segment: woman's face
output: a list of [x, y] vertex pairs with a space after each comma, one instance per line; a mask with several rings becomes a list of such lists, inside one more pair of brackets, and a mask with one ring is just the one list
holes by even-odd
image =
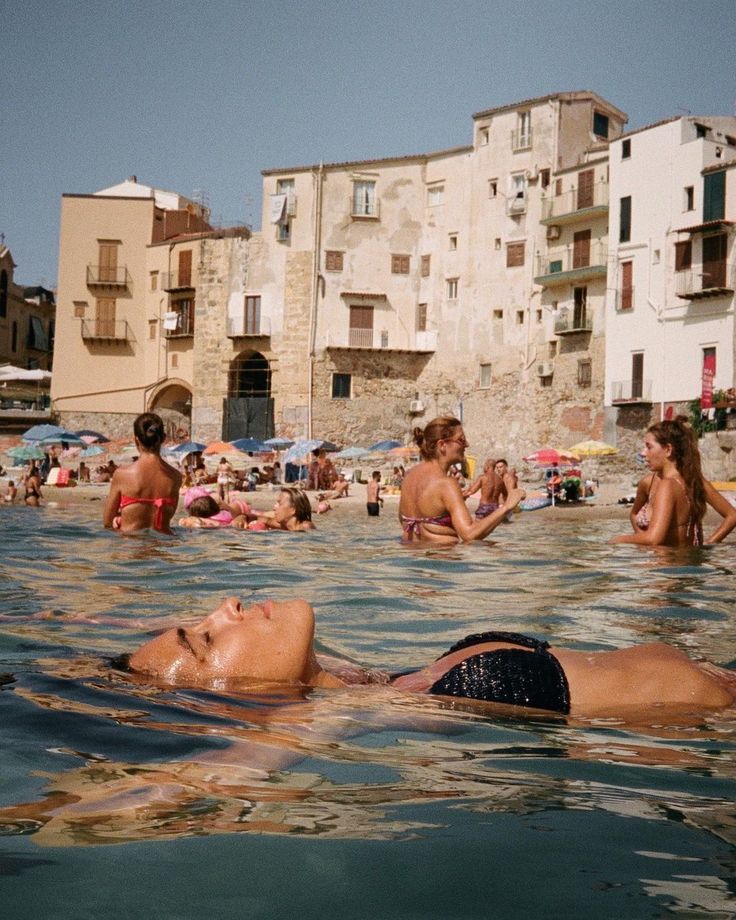
[[462, 426], [457, 426], [451, 433], [450, 437], [445, 439], [440, 442], [446, 445], [447, 454], [446, 455], [451, 462], [458, 462], [464, 460], [465, 450], [470, 446], [465, 437]]
[[295, 516], [296, 512], [291, 500], [291, 496], [286, 492], [280, 492], [273, 508], [274, 514], [274, 519], [280, 524], [284, 524], [293, 517]]
[[231, 597], [222, 602], [214, 611], [193, 627], [170, 629], [146, 643], [131, 656], [130, 668], [152, 675], [162, 682], [206, 686], [221, 680], [241, 678], [285, 682], [309, 681], [313, 661], [314, 612], [306, 601], [298, 600], [283, 602], [268, 601], [244, 608], [237, 598]]
[[648, 432], [645, 436], [642, 454], [649, 469], [653, 471], [659, 471], [664, 467], [665, 461], [671, 457], [671, 445], [661, 445], [652, 434]]

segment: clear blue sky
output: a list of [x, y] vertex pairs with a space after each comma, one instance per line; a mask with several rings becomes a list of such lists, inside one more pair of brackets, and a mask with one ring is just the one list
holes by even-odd
[[2, 35], [0, 62], [3, 122], [0, 134], [0, 228], [17, 264], [16, 282], [55, 286], [61, 193], [91, 193], [136, 174], [140, 182], [189, 195], [204, 189], [215, 220], [260, 224], [261, 168], [427, 152], [471, 142], [472, 112], [556, 91], [593, 89], [629, 114], [629, 129], [676, 114], [736, 114], [736, 6], [732, 0], [618, 0], [523, 0], [517, 3], [473, 0], [262, 0], [179, 0], [0, 0]]

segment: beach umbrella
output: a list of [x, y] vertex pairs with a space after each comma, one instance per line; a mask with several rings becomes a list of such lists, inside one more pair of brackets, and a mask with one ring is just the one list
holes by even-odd
[[333, 459], [357, 459], [366, 456], [369, 452], [368, 448], [357, 446], [351, 446], [335, 453], [334, 452]]
[[91, 444], [86, 448], [79, 453], [79, 458], [88, 458], [98, 456], [101, 454], [105, 453], [105, 450], [101, 447], [95, 444]]
[[285, 463], [293, 463], [297, 462], [313, 451], [319, 449], [324, 442], [318, 439], [311, 439], [307, 440], [298, 440], [288, 449], [284, 455], [283, 459]]
[[263, 443], [273, 450], [283, 450], [289, 448], [295, 443], [293, 439], [274, 437], [267, 440]]
[[380, 441], [372, 445], [369, 449], [370, 452], [387, 452], [393, 449], [398, 448], [403, 446], [403, 442], [393, 439], [389, 439]]
[[253, 438], [248, 437], [235, 440], [231, 443], [233, 447], [242, 452], [247, 453], [270, 453], [271, 449], [269, 446], [265, 445], [263, 441]]
[[73, 432], [62, 429], [59, 432], [39, 439], [34, 439], [34, 442], [40, 446], [51, 446], [62, 443], [73, 446], [86, 446], [84, 441], [80, 438], [76, 436]]
[[36, 459], [40, 460], [45, 458], [46, 454], [41, 448], [34, 444], [28, 444], [7, 449], [5, 453], [15, 460], [25, 461], [32, 459]]
[[226, 442], [219, 440], [208, 443], [202, 454], [206, 456], [221, 455], [233, 452], [233, 446], [230, 442]]
[[110, 439], [103, 434], [89, 429], [82, 429], [75, 432], [75, 434], [87, 443], [110, 443]]
[[605, 442], [596, 440], [586, 440], [577, 443], [570, 448], [569, 451], [582, 457], [605, 456], [609, 456], [618, 453], [617, 448]]
[[185, 455], [191, 453], [198, 453], [203, 451], [207, 447], [204, 443], [192, 441], [187, 441], [169, 449], [168, 453], [175, 453], [179, 455]]
[[530, 463], [543, 466], [548, 466], [580, 462], [580, 456], [571, 451], [559, 450], [547, 447], [548, 448], [541, 448], [529, 455], [523, 457], [524, 461]]
[[22, 434], [22, 438], [27, 441], [39, 441], [45, 438], [50, 437], [62, 433], [69, 435], [72, 440], [76, 437], [72, 432], [68, 432], [63, 428], [59, 426], [48, 424], [38, 424], [30, 428]]

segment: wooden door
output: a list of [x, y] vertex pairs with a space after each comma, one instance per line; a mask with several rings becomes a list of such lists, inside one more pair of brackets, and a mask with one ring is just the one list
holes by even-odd
[[591, 230], [587, 230], [579, 231], [574, 234], [573, 257], [573, 269], [585, 267], [590, 264], [591, 236]]
[[373, 346], [373, 314], [374, 310], [373, 306], [354, 305], [350, 305], [350, 319], [349, 344], [354, 347], [365, 347], [369, 348]]
[[724, 233], [714, 236], [703, 237], [703, 273], [702, 286], [704, 290], [723, 287], [726, 283], [726, 237]]
[[620, 309], [624, 310], [628, 310], [632, 309], [633, 303], [633, 286], [632, 282], [633, 276], [633, 261], [626, 261], [621, 263], [621, 282], [620, 305]]
[[636, 353], [632, 355], [632, 371], [631, 394], [631, 399], [640, 399], [643, 394], [644, 353]]
[[99, 282], [115, 283], [117, 279], [117, 252], [118, 248], [117, 244], [111, 244], [101, 243], [99, 246]]
[[577, 209], [580, 209], [592, 207], [594, 203], [594, 170], [586, 170], [579, 173], [578, 178], [577, 203]]
[[179, 252], [179, 270], [178, 286], [183, 287], [187, 287], [191, 286], [191, 282], [192, 254], [192, 250]]
[[100, 338], [115, 338], [115, 309], [116, 303], [114, 299], [98, 299], [96, 303], [95, 335]]

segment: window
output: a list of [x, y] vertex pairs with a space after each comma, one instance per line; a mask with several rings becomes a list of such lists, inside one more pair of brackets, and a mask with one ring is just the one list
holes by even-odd
[[155, 291], [158, 289], [159, 271], [150, 271], [150, 290]]
[[492, 367], [490, 363], [480, 363], [479, 384], [479, 388], [486, 389], [491, 387], [491, 375]]
[[683, 271], [691, 268], [692, 262], [692, 240], [683, 241], [675, 243], [675, 271]]
[[15, 353], [17, 350], [18, 326], [17, 321], [13, 321], [11, 329], [11, 352]]
[[0, 317], [5, 317], [7, 313], [8, 283], [8, 275], [7, 271], [3, 270], [0, 273]]
[[538, 325], [542, 323], [543, 317], [543, 312], [541, 308], [537, 308], [535, 311], [535, 318], [536, 322]]
[[507, 244], [506, 257], [506, 263], [507, 267], [518, 267], [524, 265], [525, 243], [523, 242], [516, 242]]
[[532, 131], [531, 126], [531, 111], [518, 112], [517, 125], [517, 130], [514, 136], [512, 136], [512, 145], [513, 149], [522, 149], [531, 146]]
[[260, 334], [261, 295], [246, 295], [244, 301], [244, 334]]
[[374, 310], [373, 306], [356, 305], [350, 305], [349, 332], [349, 345], [353, 347], [373, 348], [374, 330]]
[[287, 220], [278, 224], [277, 231], [277, 240], [280, 242], [289, 242], [291, 238], [291, 222]]
[[148, 336], [149, 340], [155, 340], [157, 331], [158, 324], [158, 320], [154, 319], [148, 321], [149, 334]]
[[620, 199], [620, 219], [619, 242], [629, 242], [631, 238], [631, 211], [632, 203], [631, 196], [625, 196]]
[[719, 235], [704, 236], [702, 243], [702, 278], [703, 290], [710, 290], [720, 288], [726, 285], [726, 270], [727, 238], [726, 234], [717, 234]]
[[171, 368], [174, 369], [178, 368], [178, 354], [174, 351], [170, 356], [171, 359], [170, 364]]
[[74, 317], [79, 318], [83, 318], [85, 315], [87, 306], [88, 306], [87, 302], [73, 301]]
[[483, 146], [489, 144], [489, 128], [486, 126], [479, 128], [478, 137], [478, 143]]
[[457, 299], [458, 291], [458, 278], [452, 278], [447, 280], [447, 297], [449, 300], [453, 300]]
[[184, 250], [179, 252], [178, 257], [178, 287], [187, 287], [191, 285], [192, 271], [192, 250]]
[[97, 281], [104, 283], [116, 283], [118, 276], [117, 270], [118, 258], [118, 243], [112, 242], [100, 242], [98, 250], [98, 270]]
[[582, 171], [578, 175], [577, 200], [577, 210], [593, 207], [594, 203], [594, 183], [595, 171], [591, 169]]
[[448, 239], [449, 241], [449, 249], [452, 251], [456, 251], [458, 242], [458, 235], [453, 233], [449, 235]]
[[171, 302], [170, 311], [177, 314], [175, 328], [168, 330], [168, 336], [190, 336], [194, 334], [194, 300], [190, 297]]
[[277, 179], [276, 191], [277, 195], [286, 195], [286, 204], [282, 219], [287, 219], [295, 215], [296, 211], [295, 182], [294, 178]]
[[325, 271], [341, 272], [343, 269], [343, 259], [344, 253], [340, 251], [326, 251], [325, 256]]
[[391, 259], [391, 270], [392, 274], [410, 274], [410, 255], [400, 255], [392, 254]]
[[590, 387], [592, 382], [592, 361], [589, 359], [578, 359], [577, 380], [579, 387]]
[[421, 255], [421, 263], [420, 272], [422, 277], [429, 277], [430, 273], [431, 259], [431, 255]]
[[416, 331], [423, 332], [427, 330], [427, 303], [417, 303], [416, 322]]
[[574, 307], [573, 320], [573, 329], [585, 329], [587, 318], [587, 286], [574, 287], [573, 292]]
[[624, 139], [622, 142], [621, 151], [621, 155], [622, 159], [629, 159], [631, 156], [631, 139]]
[[603, 113], [598, 111], [594, 111], [593, 118], [593, 132], [597, 138], [607, 139], [609, 134], [609, 117]]
[[493, 319], [496, 320], [502, 321], [503, 319], [503, 310], [501, 309], [494, 309], [493, 312]]
[[508, 204], [510, 212], [520, 212], [526, 210], [526, 177], [524, 173], [520, 173], [510, 176], [510, 192]]
[[555, 184], [555, 197], [561, 196], [563, 192], [563, 182], [561, 178], [557, 178]]
[[719, 171], [705, 175], [704, 179], [703, 202], [703, 222], [725, 219], [725, 183], [726, 175], [725, 171]]
[[557, 340], [548, 343], [548, 356], [551, 360], [556, 357], [558, 348], [558, 344]]
[[434, 206], [443, 204], [444, 198], [444, 184], [437, 184], [429, 187], [427, 191], [427, 202], [428, 206]]
[[586, 267], [590, 265], [591, 243], [591, 229], [574, 232], [573, 239], [573, 255], [572, 268], [575, 269]]
[[351, 374], [339, 373], [334, 373], [332, 379], [332, 399], [347, 399], [351, 398]]
[[548, 167], [540, 170], [539, 176], [540, 178], [540, 184], [542, 189], [546, 189], [549, 187], [551, 179], [551, 171]]
[[498, 179], [489, 179], [489, 198], [496, 198], [498, 194]]
[[709, 129], [707, 126], [697, 123], [695, 124], [696, 134], [696, 138], [706, 138], [709, 131]]
[[552, 374], [548, 376], [539, 377], [539, 382], [541, 387], [552, 387], [553, 378]]
[[98, 299], [96, 303], [95, 332], [95, 336], [101, 338], [113, 338], [115, 335], [115, 326], [116, 304], [115, 299]]
[[500, 251], [502, 247], [502, 242], [501, 238], [495, 238], [494, 243], [494, 248], [495, 250]]
[[652, 253], [652, 264], [659, 264], [661, 259], [661, 249], [654, 249]]
[[633, 276], [633, 261], [629, 260], [621, 263], [620, 267], [621, 273], [621, 288], [619, 298], [619, 308], [622, 310], [631, 310], [633, 306], [633, 286], [632, 282]]
[[377, 217], [377, 204], [375, 192], [376, 183], [373, 181], [357, 181], [353, 183], [353, 216], [362, 217]]
[[516, 310], [516, 325], [524, 325], [524, 310]]
[[683, 211], [690, 211], [694, 210], [694, 186], [689, 186], [684, 188], [683, 201]]

